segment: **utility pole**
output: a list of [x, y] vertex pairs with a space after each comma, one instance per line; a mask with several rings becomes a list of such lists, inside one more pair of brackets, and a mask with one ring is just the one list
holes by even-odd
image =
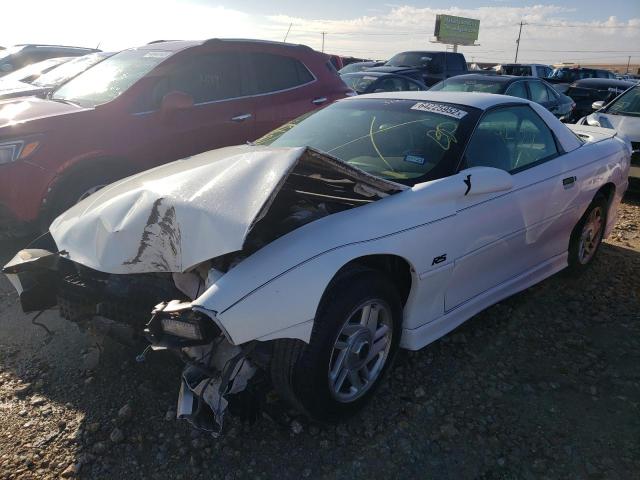
[[520, 24], [518, 37], [516, 41], [517, 46], [516, 49], [515, 58], [514, 63], [517, 63], [519, 47], [521, 36], [522, 29], [523, 25], [525, 25], [527, 24], [522, 21], [521, 20]]
[[629, 74], [630, 60], [631, 56], [628, 56], [628, 61], [627, 66], [626, 73]]
[[322, 50], [321, 48], [322, 53], [324, 53], [325, 45], [325, 38], [326, 32], [322, 31], [324, 32], [321, 32], [322, 38]]
[[288, 35], [289, 34], [292, 27], [292, 23], [290, 23], [290, 24], [284, 38], [283, 42], [286, 42]]

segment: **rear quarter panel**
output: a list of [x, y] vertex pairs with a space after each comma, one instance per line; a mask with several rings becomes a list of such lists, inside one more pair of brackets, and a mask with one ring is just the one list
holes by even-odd
[[570, 190], [573, 196], [572, 201], [576, 207], [573, 220], [574, 224], [578, 222], [599, 190], [606, 184], [610, 183], [616, 186], [610, 207], [605, 235], [609, 234], [614, 225], [617, 218], [617, 208], [628, 186], [628, 176], [630, 161], [630, 155], [626, 141], [619, 137], [615, 136], [596, 142], [588, 142], [569, 154], [566, 159], [568, 172], [576, 177], [577, 188]]

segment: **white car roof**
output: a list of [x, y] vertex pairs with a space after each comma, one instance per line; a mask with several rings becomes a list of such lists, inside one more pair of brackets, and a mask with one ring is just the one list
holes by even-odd
[[427, 91], [406, 91], [404, 92], [383, 92], [349, 97], [340, 101], [355, 101], [374, 98], [383, 99], [390, 99], [411, 100], [419, 102], [424, 101], [433, 101], [457, 104], [485, 110], [497, 105], [506, 104], [517, 104], [530, 105], [555, 133], [565, 152], [569, 152], [579, 147], [582, 143], [573, 132], [542, 105], [517, 97], [503, 95], [473, 92]]
[[351, 97], [344, 100], [351, 101], [356, 101], [360, 99], [374, 98], [410, 100], [421, 101], [433, 101], [450, 103], [473, 107], [484, 110], [499, 104], [516, 103], [529, 104], [528, 100], [522, 99], [517, 97], [493, 94], [474, 92], [427, 91], [407, 91], [403, 92], [385, 92], [362, 95]]

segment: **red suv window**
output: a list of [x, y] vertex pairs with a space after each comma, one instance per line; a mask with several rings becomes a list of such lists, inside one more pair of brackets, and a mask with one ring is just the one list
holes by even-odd
[[279, 55], [264, 53], [254, 53], [249, 57], [254, 71], [254, 76], [256, 84], [254, 93], [259, 94], [273, 92], [287, 89], [306, 84], [314, 80], [313, 76], [309, 71], [299, 60], [289, 57]]

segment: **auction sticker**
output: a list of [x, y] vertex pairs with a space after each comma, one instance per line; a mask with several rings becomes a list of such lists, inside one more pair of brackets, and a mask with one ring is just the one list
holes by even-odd
[[146, 58], [165, 58], [171, 55], [171, 51], [150, 51], [143, 56]]
[[410, 108], [414, 110], [422, 111], [435, 113], [444, 115], [458, 119], [461, 119], [466, 116], [468, 112], [465, 111], [452, 106], [446, 105], [427, 102], [418, 102]]
[[425, 161], [425, 158], [421, 156], [409, 154], [405, 156], [404, 161], [420, 165], [424, 165]]

